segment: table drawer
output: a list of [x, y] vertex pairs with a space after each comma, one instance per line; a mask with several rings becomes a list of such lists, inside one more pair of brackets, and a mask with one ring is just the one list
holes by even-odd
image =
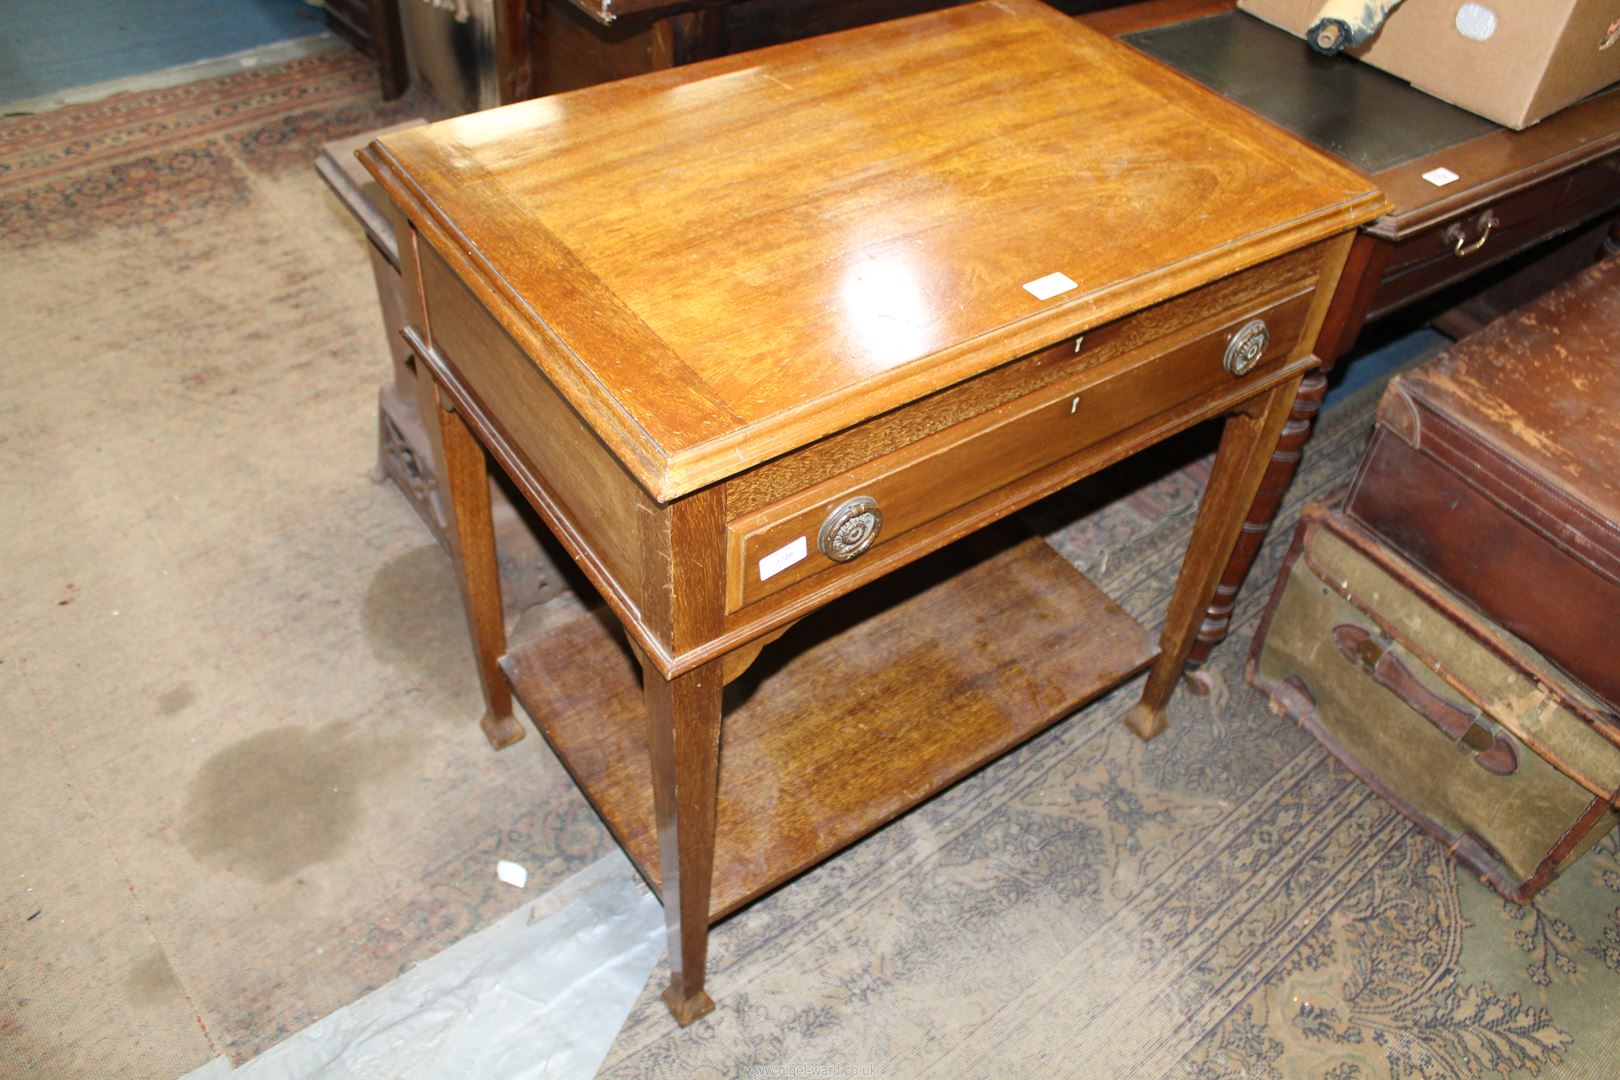
[[734, 611], [821, 573], [836, 573], [872, 548], [905, 540], [918, 541], [917, 529], [1159, 416], [1168, 402], [1181, 402], [1181, 411], [1200, 409], [1206, 397], [1239, 380], [1223, 366], [1228, 354], [1239, 351], [1233, 339], [1253, 340], [1251, 325], [1262, 322], [1269, 340], [1247, 378], [1294, 357], [1308, 319], [1311, 295], [1306, 285], [1299, 292], [1250, 309], [1215, 326], [1156, 342], [989, 410], [733, 520], [727, 525], [728, 610]]
[[1207, 333], [1229, 316], [1262, 310], [1282, 297], [1311, 288], [1332, 253], [1324, 243], [1287, 254], [1108, 322], [1087, 328], [1079, 341], [1069, 337], [886, 414], [872, 418], [732, 478], [726, 486], [729, 518], [743, 518], [871, 461], [1050, 386], [1073, 385], [1126, 356], [1142, 357], [1169, 344]]
[[1507, 258], [1577, 225], [1620, 203], [1620, 157], [1612, 155], [1569, 174], [1555, 176], [1398, 242], [1370, 308], [1370, 320], [1452, 283], [1470, 277], [1485, 266]]

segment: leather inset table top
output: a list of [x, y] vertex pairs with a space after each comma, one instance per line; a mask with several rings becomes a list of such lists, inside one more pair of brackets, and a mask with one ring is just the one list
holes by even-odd
[[1414, 89], [1403, 81], [1349, 57], [1322, 57], [1303, 41], [1242, 12], [1230, 12], [1123, 35], [1122, 40], [1369, 173], [1376, 173], [1499, 129], [1496, 124]]

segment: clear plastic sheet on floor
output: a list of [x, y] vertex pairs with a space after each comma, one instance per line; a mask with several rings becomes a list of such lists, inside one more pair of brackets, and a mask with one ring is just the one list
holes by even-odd
[[327, 1017], [234, 1071], [217, 1060], [184, 1080], [295, 1078], [421, 1080], [479, 1077], [488, 1080], [569, 1080], [594, 1076], [662, 953], [665, 937], [662, 907], [641, 885], [623, 855], [614, 852], [553, 892], [581, 894], [552, 912], [545, 897], [421, 963], [391, 983]]

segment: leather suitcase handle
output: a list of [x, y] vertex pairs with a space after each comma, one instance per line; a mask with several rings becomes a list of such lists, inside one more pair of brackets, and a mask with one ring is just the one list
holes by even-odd
[[1476, 764], [1495, 775], [1511, 775], [1518, 769], [1518, 757], [1515, 745], [1504, 732], [1493, 730], [1480, 722], [1478, 713], [1463, 708], [1437, 694], [1419, 681], [1394, 653], [1377, 644], [1363, 627], [1341, 623], [1333, 629], [1334, 641], [1341, 654], [1368, 673], [1381, 686], [1395, 695], [1452, 741], [1461, 743], [1474, 751]]

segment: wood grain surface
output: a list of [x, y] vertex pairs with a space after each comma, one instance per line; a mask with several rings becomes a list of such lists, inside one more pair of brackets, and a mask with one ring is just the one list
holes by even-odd
[[[368, 166], [520, 344], [537, 343], [535, 361], [657, 499], [667, 500], [1120, 315], [1361, 223], [1382, 205], [1370, 182], [1129, 50], [1032, 0], [1008, 0], [956, 8], [469, 116], [385, 137], [367, 151]], [[1043, 301], [1022, 286], [1056, 272], [1078, 284]]]
[[[1155, 654], [1148, 634], [1038, 538], [1005, 526], [981, 533], [807, 620], [729, 689], [722, 737], [710, 919], [718, 919], [1018, 744], [1095, 694], [1148, 664]], [[651, 884], [661, 885], [643, 697], [635, 663], [611, 622], [586, 615], [514, 650], [502, 663], [526, 708]]]
[[[1240, 323], [1231, 324], [1185, 344], [1155, 343], [1162, 353], [1146, 362], [1130, 353], [1113, 364], [1097, 364], [1080, 376], [1015, 400], [931, 437], [926, 437], [729, 523], [729, 606], [735, 609], [829, 568], [832, 562], [818, 551], [787, 569], [763, 579], [758, 560], [800, 535], [814, 537], [825, 515], [856, 493], [876, 500], [885, 516], [877, 543], [886, 543], [958, 507], [1012, 485], [1029, 474], [1149, 420], [1165, 410], [1164, 403], [1180, 395], [1195, 409], [1205, 396], [1221, 390], [1235, 393], [1242, 384], [1221, 368], [1222, 354]], [[1264, 362], [1267, 370], [1295, 357], [1312, 293], [1297, 288], [1294, 296], [1244, 313], [1243, 320], [1263, 319], [1272, 338]]]

